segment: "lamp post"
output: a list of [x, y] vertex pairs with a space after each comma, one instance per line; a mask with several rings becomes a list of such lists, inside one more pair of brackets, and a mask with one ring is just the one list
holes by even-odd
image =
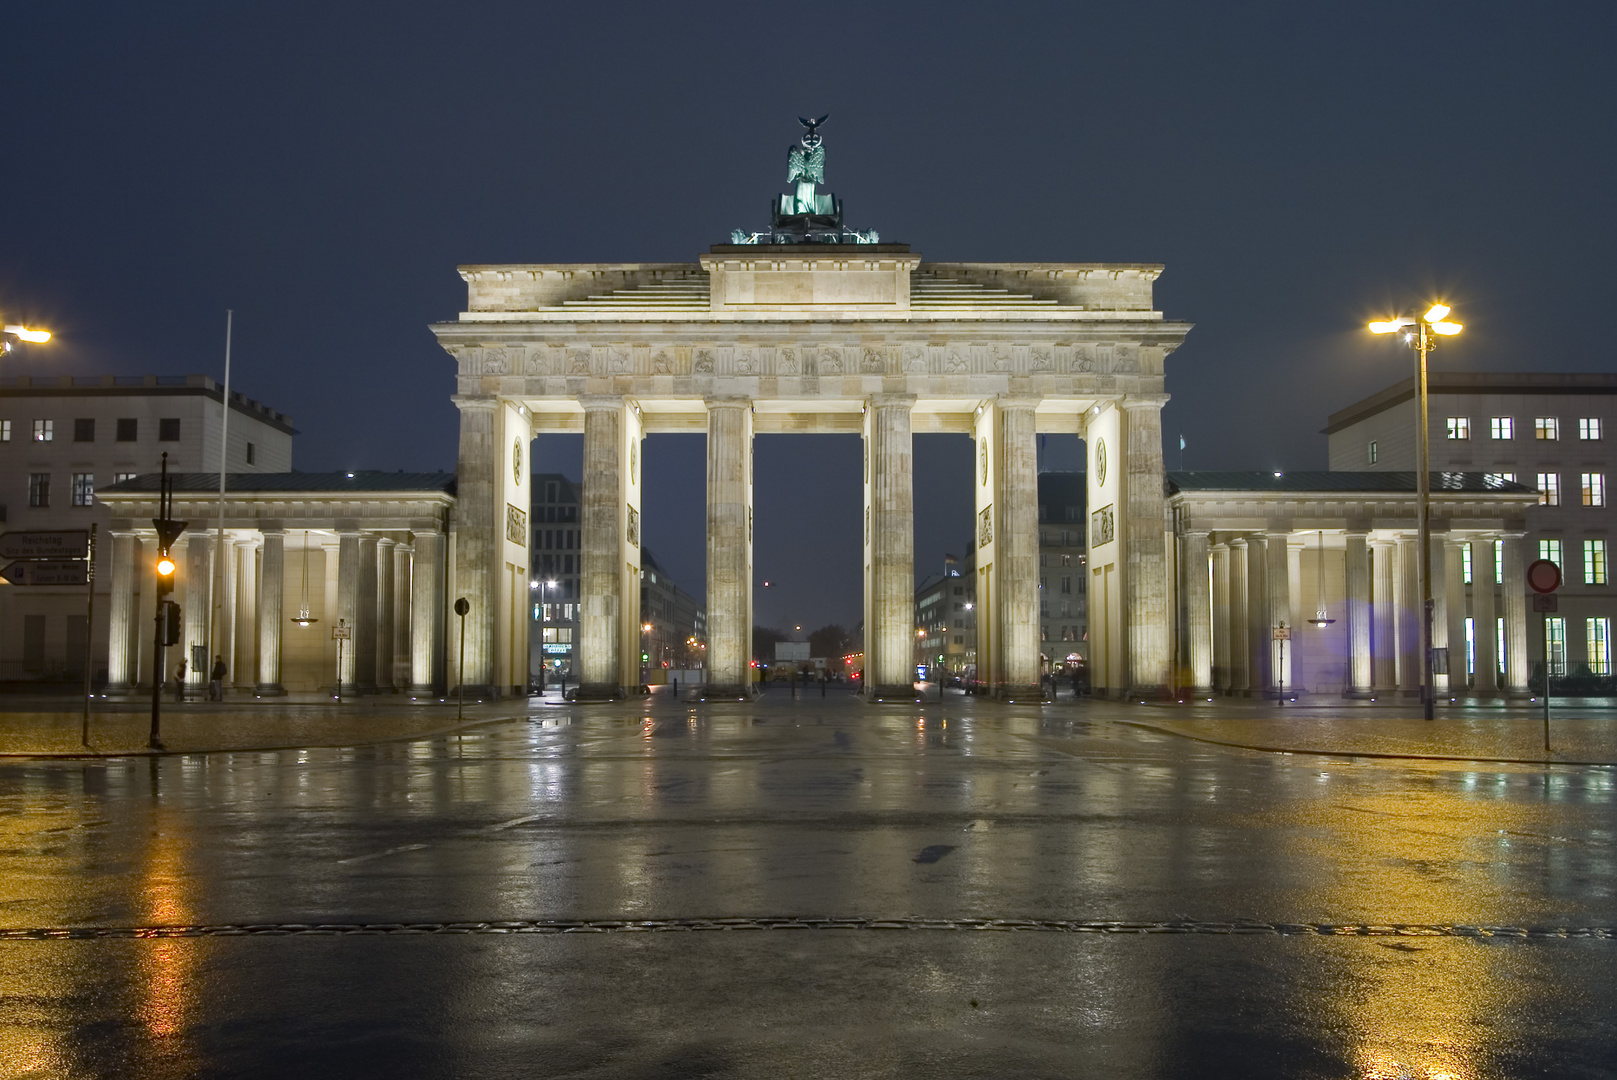
[[538, 693], [542, 699], [545, 691], [545, 666], [547, 662], [547, 654], [545, 648], [544, 631], [549, 622], [548, 611], [548, 590], [556, 584], [554, 580], [547, 580], [530, 582], [530, 588], [539, 588], [541, 592], [541, 660], [539, 668]]
[[1428, 398], [1428, 358], [1438, 336], [1455, 336], [1463, 330], [1462, 324], [1446, 320], [1452, 309], [1443, 303], [1435, 303], [1419, 318], [1403, 316], [1367, 324], [1371, 333], [1381, 335], [1401, 333], [1414, 352], [1418, 390], [1417, 445], [1417, 498], [1419, 559], [1418, 564], [1418, 588], [1422, 601], [1419, 637], [1421, 661], [1421, 694], [1424, 718], [1429, 721], [1434, 718], [1433, 662], [1431, 641], [1434, 605], [1432, 593], [1429, 521], [1430, 495]]

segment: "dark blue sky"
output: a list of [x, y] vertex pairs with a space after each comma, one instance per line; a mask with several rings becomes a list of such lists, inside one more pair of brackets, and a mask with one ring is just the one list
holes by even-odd
[[[236, 386], [295, 416], [298, 467], [452, 468], [455, 440], [450, 365], [425, 328], [464, 306], [457, 262], [690, 259], [736, 226], [761, 223], [800, 114], [827, 113], [828, 177], [851, 218], [932, 258], [1164, 261], [1158, 306], [1197, 327], [1170, 363], [1166, 439], [1185, 433], [1191, 468], [1322, 467], [1325, 414], [1405, 374], [1407, 356], [1361, 332], [1366, 316], [1440, 291], [1469, 329], [1437, 362], [1447, 369], [1610, 370], [1604, 320], [1614, 236], [1613, 7], [1599, 4], [837, 4], [38, 3], [7, 8], [5, 31], [0, 312], [55, 327], [56, 346], [5, 362], [7, 373], [220, 372], [224, 308], [237, 309]], [[851, 446], [783, 439], [760, 442], [759, 569], [789, 583], [759, 610], [768, 622], [857, 618], [857, 452]], [[648, 538], [672, 572], [700, 589], [701, 460], [698, 441], [672, 439], [648, 460], [665, 487], [648, 505]], [[966, 533], [965, 450], [942, 439], [919, 455], [917, 560], [930, 565]]]

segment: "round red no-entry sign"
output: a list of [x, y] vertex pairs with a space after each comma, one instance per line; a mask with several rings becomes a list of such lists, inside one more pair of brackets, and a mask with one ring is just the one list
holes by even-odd
[[1554, 593], [1562, 582], [1561, 572], [1556, 564], [1550, 560], [1539, 559], [1530, 564], [1526, 572], [1527, 583], [1536, 592], [1541, 594]]

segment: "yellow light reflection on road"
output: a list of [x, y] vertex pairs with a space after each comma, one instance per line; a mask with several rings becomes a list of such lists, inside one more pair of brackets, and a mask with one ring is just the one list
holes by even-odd
[[[138, 972], [139, 1002], [136, 1015], [153, 1040], [174, 1037], [185, 1030], [188, 1015], [194, 1004], [194, 967], [197, 944], [195, 940], [166, 938], [155, 940], [139, 953]], [[187, 862], [185, 841], [170, 824], [169, 814], [157, 814], [158, 826], [146, 851], [146, 858], [141, 868], [140, 904], [150, 925], [186, 925], [193, 921], [192, 909], [185, 894]]]

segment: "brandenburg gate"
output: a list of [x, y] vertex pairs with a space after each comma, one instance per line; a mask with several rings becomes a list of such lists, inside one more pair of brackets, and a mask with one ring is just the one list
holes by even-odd
[[[860, 433], [865, 447], [863, 532], [865, 691], [872, 699], [913, 699], [913, 433], [950, 432], [973, 438], [974, 528], [979, 677], [1009, 701], [1040, 696], [1036, 443], [1040, 433], [1073, 433], [1086, 440], [1089, 522], [1089, 661], [1096, 694], [1157, 693], [1170, 685], [1170, 619], [1161, 423], [1165, 360], [1191, 329], [1153, 308], [1153, 284], [1163, 267], [1152, 264], [928, 262], [909, 248], [843, 227], [840, 199], [815, 190], [825, 165], [815, 121], [788, 156], [796, 193], [778, 196], [767, 231], [734, 234], [691, 263], [464, 265], [469, 302], [457, 319], [431, 327], [457, 365], [458, 495], [452, 568], [454, 594], [467, 598], [464, 684], [491, 692], [525, 688], [529, 653], [529, 441], [538, 433], [583, 433], [579, 698], [618, 698], [638, 685], [643, 439], [661, 432], [706, 432], [707, 697], [742, 697], [751, 691], [753, 437], [759, 433]], [[459, 642], [450, 626], [451, 671]]]

